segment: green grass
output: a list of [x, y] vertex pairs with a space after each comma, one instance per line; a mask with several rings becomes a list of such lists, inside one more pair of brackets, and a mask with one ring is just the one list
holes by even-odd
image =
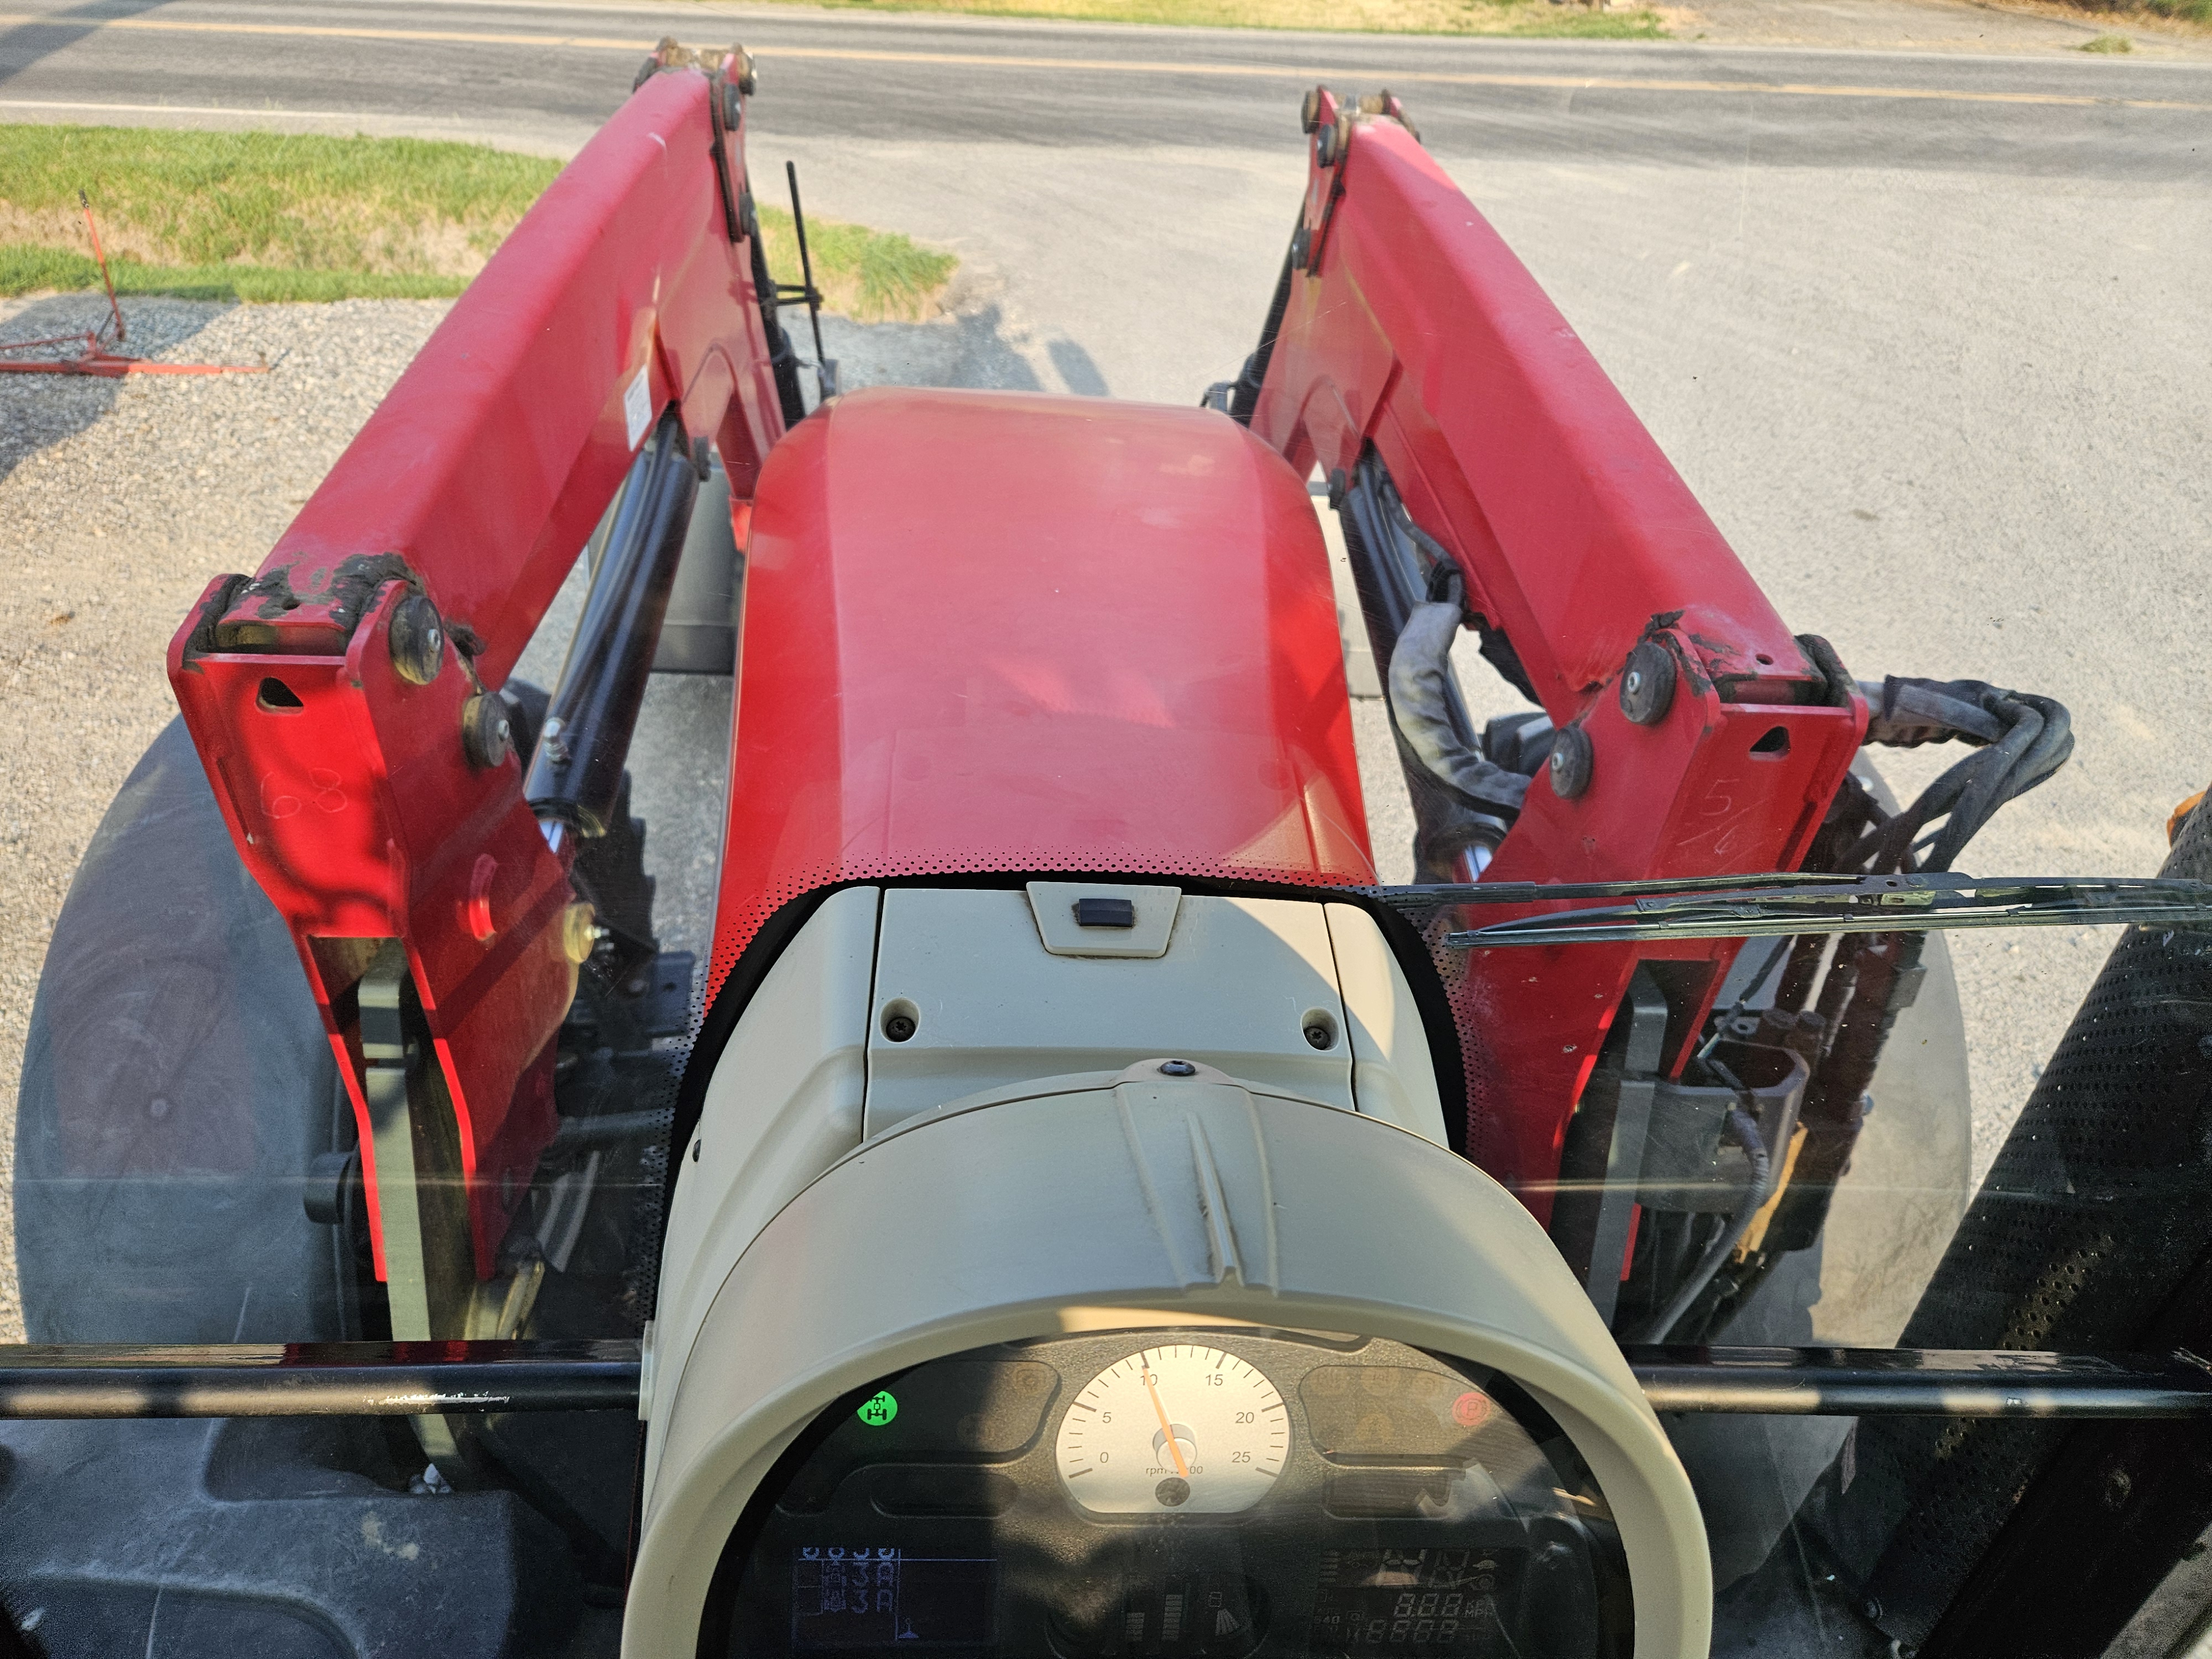
[[[807, 3], [826, 3], [878, 11], [944, 11], [1005, 16], [1181, 26], [1417, 34], [1475, 34], [1580, 38], [1656, 39], [1666, 35], [1660, 15], [1648, 9], [1601, 12], [1577, 3], [1553, 4], [1547, 0], [807, 0]], [[2212, 0], [2170, 0], [2173, 3], [2212, 4]]]
[[[449, 296], [459, 294], [559, 171], [559, 162], [468, 144], [418, 140], [25, 125], [0, 126], [0, 296], [99, 286], [77, 203], [80, 189], [89, 193], [118, 292], [250, 301]], [[957, 261], [897, 234], [824, 221], [808, 224], [817, 280], [834, 307], [866, 320], [929, 315]], [[760, 214], [771, 268], [781, 280], [797, 282], [800, 272], [788, 216], [764, 206]]]
[[[2173, 21], [2199, 28], [2212, 27], [2212, 0], [2069, 0], [2074, 9], [2086, 15]], [[2106, 34], [2087, 43], [2079, 49], [2096, 52], [2128, 51], [2131, 47], [2103, 44], [2126, 37]]]
[[[825, 295], [825, 307], [864, 321], [918, 320], [933, 313], [938, 296], [957, 265], [954, 256], [923, 247], [905, 236], [835, 221], [817, 221], [810, 216], [807, 227], [809, 248], [817, 285]], [[798, 283], [802, 269], [789, 214], [763, 204], [756, 207], [770, 272], [780, 281]]]
[[[329, 301], [351, 298], [438, 298], [456, 295], [466, 286], [467, 278], [345, 270], [298, 270], [243, 264], [150, 265], [130, 259], [110, 258], [110, 270], [117, 294], [246, 302]], [[88, 255], [29, 243], [0, 243], [0, 296], [100, 288], [99, 267]]]
[[2124, 35], [2106, 33], [2100, 35], [2081, 46], [2077, 50], [2092, 53], [2122, 54], [2132, 52], [2132, 44], [2130, 39]]
[[474, 271], [560, 170], [558, 162], [473, 145], [417, 140], [72, 126], [0, 126], [0, 196], [12, 210], [9, 240], [20, 240], [26, 220], [74, 224], [79, 189], [89, 191], [112, 251], [151, 263], [188, 267], [237, 263], [288, 269], [466, 276]]

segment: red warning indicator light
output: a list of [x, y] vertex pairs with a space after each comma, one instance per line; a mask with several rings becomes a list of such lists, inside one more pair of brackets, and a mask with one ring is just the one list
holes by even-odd
[[1478, 1391], [1468, 1391], [1459, 1395], [1451, 1405], [1451, 1414], [1454, 1421], [1463, 1427], [1471, 1429], [1479, 1427], [1487, 1419], [1493, 1409], [1492, 1402], [1486, 1395]]

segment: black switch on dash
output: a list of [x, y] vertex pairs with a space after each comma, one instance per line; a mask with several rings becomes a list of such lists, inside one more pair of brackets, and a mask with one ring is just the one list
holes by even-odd
[[1073, 906], [1075, 919], [1079, 927], [1131, 929], [1136, 926], [1135, 906], [1132, 901], [1120, 897], [1092, 896], [1079, 899]]

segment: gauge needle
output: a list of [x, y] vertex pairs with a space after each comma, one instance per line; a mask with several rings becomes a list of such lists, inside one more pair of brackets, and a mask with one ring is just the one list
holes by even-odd
[[1140, 1372], [1166, 1440], [1166, 1446], [1178, 1475], [1188, 1480], [1189, 1470], [1181, 1452], [1176, 1436], [1160, 1398], [1153, 1374], [1146, 1365]]

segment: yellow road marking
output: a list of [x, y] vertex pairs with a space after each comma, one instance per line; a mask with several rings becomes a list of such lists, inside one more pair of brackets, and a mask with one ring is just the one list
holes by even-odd
[[[1746, 94], [2088, 107], [2101, 106], [2166, 111], [2212, 111], [2212, 103], [2045, 93], [2017, 93], [1936, 88], [1890, 88], [1751, 81], [1363, 70], [1322, 75], [1311, 67], [1082, 58], [770, 46], [756, 54], [766, 64], [788, 59], [994, 69], [1039, 69], [1103, 73], [1339, 81], [1564, 90], [1607, 90]], [[143, 31], [647, 52], [653, 46], [650, 40], [584, 35], [124, 18], [83, 21], [52, 15], [0, 14], [0, 26], [45, 25], [94, 31]]]

